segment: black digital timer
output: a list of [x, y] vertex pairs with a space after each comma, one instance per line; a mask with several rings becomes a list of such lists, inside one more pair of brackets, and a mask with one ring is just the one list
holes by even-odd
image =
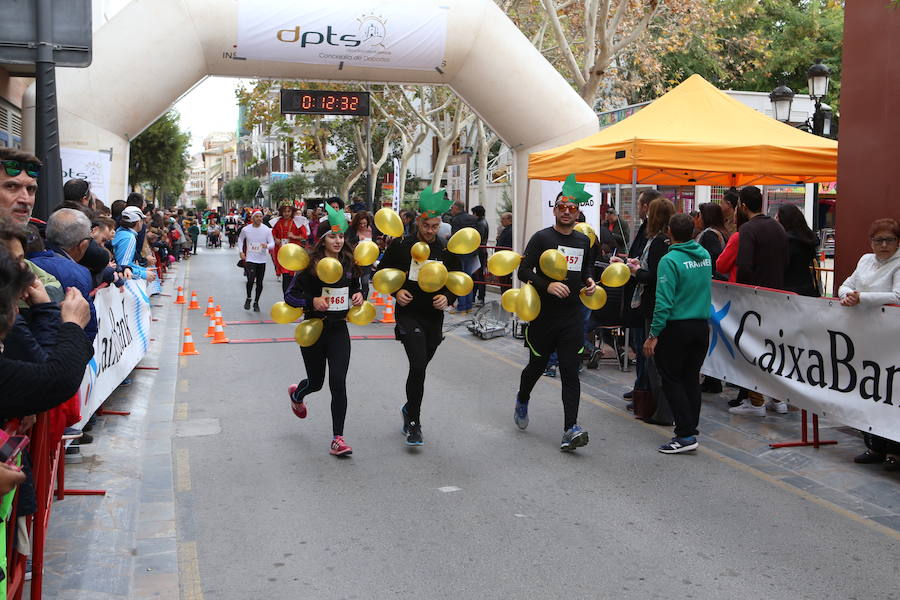
[[281, 89], [281, 114], [312, 114], [335, 115], [370, 116], [369, 92], [353, 92], [318, 90]]

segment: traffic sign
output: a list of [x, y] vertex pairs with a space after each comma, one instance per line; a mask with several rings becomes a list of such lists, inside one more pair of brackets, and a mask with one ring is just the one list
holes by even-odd
[[264, 200], [264, 194], [262, 189], [261, 187], [257, 189], [255, 196], [256, 201], [257, 200]]

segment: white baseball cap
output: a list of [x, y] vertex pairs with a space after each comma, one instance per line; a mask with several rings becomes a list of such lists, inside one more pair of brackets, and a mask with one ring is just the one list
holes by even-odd
[[122, 211], [121, 215], [120, 220], [127, 223], [136, 223], [144, 219], [144, 215], [138, 207], [134, 206], [128, 206]]

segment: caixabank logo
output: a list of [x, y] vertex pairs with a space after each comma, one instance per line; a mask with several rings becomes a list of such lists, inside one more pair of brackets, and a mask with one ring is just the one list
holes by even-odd
[[[755, 379], [760, 373], [789, 380], [783, 383], [806, 388], [806, 393], [813, 394], [821, 390], [827, 390], [893, 406], [895, 388], [900, 387], [900, 365], [891, 364], [896, 354], [874, 352], [863, 334], [841, 330], [838, 323], [832, 323], [831, 327], [820, 327], [818, 322], [807, 326], [801, 322], [786, 326], [782, 317], [780, 326], [778, 315], [764, 309], [738, 309], [739, 318], [725, 319], [735, 308], [730, 301], [719, 309], [712, 303], [710, 314], [710, 341], [708, 357], [719, 351], [717, 358], [725, 361], [725, 368], [741, 371]], [[726, 324], [734, 328], [734, 332], [726, 331]], [[727, 353], [731, 362], [721, 353]]]
[[387, 26], [387, 20], [383, 17], [373, 13], [363, 15], [356, 19], [357, 26], [355, 31], [340, 30], [338, 26], [326, 25], [324, 29], [316, 28], [307, 28], [301, 25], [291, 28], [278, 30], [275, 37], [279, 42], [289, 44], [298, 44], [302, 48], [317, 46], [331, 46], [337, 48], [384, 48], [388, 33]]

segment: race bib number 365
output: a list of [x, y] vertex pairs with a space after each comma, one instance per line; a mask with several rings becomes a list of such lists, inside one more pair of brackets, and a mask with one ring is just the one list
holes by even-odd
[[584, 258], [584, 248], [575, 248], [563, 246], [558, 246], [558, 250], [565, 256], [569, 272], [570, 271], [581, 271]]
[[327, 311], [341, 311], [349, 309], [349, 288], [347, 287], [335, 288], [323, 287], [322, 294], [328, 303]]

